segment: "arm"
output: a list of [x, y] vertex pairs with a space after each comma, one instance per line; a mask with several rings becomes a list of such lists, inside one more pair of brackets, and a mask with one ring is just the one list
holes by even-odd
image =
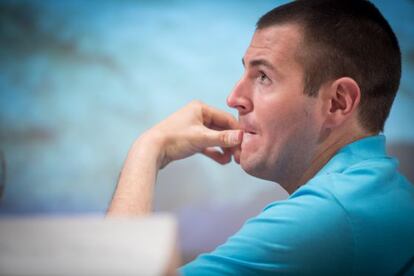
[[[233, 153], [237, 162], [239, 151], [234, 149], [242, 142], [242, 131], [237, 129], [239, 123], [229, 114], [218, 110], [199, 102], [194, 101], [172, 115], [146, 132], [135, 141], [129, 152], [120, 176], [116, 190], [107, 214], [109, 216], [118, 216], [143, 215], [151, 212], [153, 199], [153, 188], [155, 184], [158, 171], [172, 161], [182, 159], [200, 152], [218, 162], [222, 164], [230, 162]], [[211, 147], [222, 147], [223, 153]]]

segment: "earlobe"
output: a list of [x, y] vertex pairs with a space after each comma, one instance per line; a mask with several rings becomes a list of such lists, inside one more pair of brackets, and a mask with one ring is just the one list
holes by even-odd
[[328, 104], [328, 108], [326, 116], [325, 126], [329, 128], [334, 128], [342, 124], [355, 113], [359, 104], [360, 100], [361, 94], [359, 86], [353, 78], [345, 77], [335, 80], [328, 89], [328, 94], [327, 98]]

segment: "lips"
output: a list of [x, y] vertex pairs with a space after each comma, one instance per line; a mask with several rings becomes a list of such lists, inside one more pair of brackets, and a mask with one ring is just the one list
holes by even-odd
[[252, 126], [252, 124], [245, 122], [241, 122], [241, 124], [240, 122], [241, 128], [245, 134], [256, 135], [257, 133], [256, 129]]
[[256, 133], [256, 132], [249, 130], [244, 130], [242, 131], [246, 134], [255, 135]]
[[241, 119], [240, 124], [241, 128], [243, 131], [243, 135], [242, 146], [241, 144], [242, 151], [252, 142], [257, 139], [255, 139], [255, 138], [258, 133], [255, 127], [250, 123], [246, 121], [242, 121]]

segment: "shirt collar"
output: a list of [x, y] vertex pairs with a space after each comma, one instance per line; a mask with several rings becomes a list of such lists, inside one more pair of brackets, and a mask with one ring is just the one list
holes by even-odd
[[334, 172], [340, 172], [344, 170], [354, 163], [364, 160], [368, 159], [384, 157], [386, 156], [385, 144], [386, 140], [384, 135], [378, 135], [374, 136], [371, 136], [358, 140], [347, 145], [340, 149], [317, 174], [317, 176]]

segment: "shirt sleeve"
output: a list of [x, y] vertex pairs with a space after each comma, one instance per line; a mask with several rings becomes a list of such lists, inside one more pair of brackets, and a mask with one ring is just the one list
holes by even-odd
[[183, 275], [276, 275], [280, 274], [287, 275], [316, 275], [329, 274], [333, 275], [352, 274], [353, 243], [350, 225], [346, 213], [338, 201], [328, 192], [305, 185], [286, 200], [270, 204], [257, 216], [247, 221], [237, 233], [228, 239], [226, 243], [220, 246], [210, 253], [201, 255], [192, 262], [180, 268], [179, 273]]

